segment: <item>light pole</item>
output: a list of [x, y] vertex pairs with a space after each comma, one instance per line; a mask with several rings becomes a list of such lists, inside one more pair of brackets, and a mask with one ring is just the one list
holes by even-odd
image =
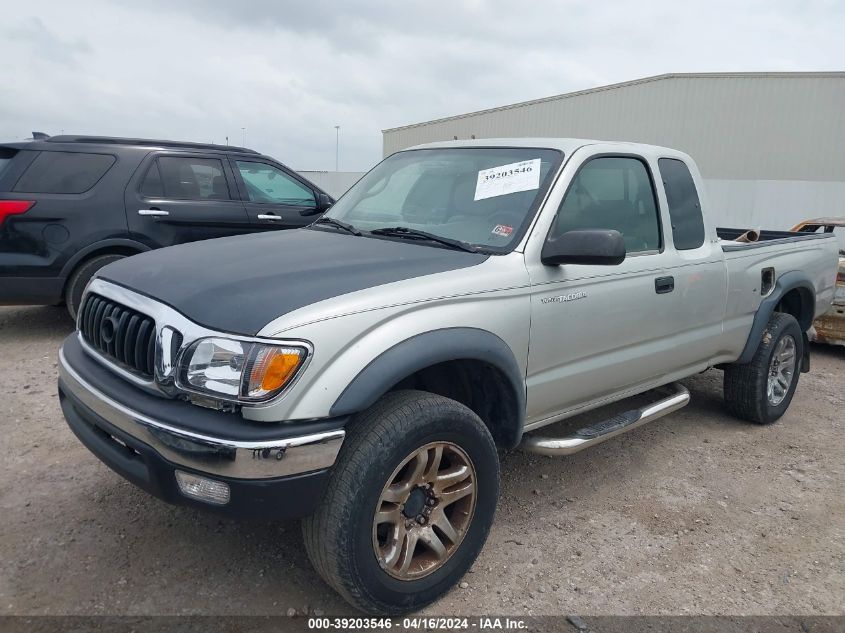
[[336, 167], [335, 172], [339, 171], [339, 132], [340, 126], [335, 124], [336, 134]]
[[245, 127], [241, 127], [242, 133], [242, 146], [245, 147], [246, 145], [246, 129]]

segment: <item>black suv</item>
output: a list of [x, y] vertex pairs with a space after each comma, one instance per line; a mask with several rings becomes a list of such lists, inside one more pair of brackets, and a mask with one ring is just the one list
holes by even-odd
[[297, 228], [311, 223], [334, 202], [329, 195], [274, 159], [245, 148], [170, 141], [62, 135], [42, 140], [0, 144], [0, 305], [39, 305], [64, 303], [74, 317], [85, 285], [97, 270], [114, 260], [160, 247], [217, 237], [276, 229]]

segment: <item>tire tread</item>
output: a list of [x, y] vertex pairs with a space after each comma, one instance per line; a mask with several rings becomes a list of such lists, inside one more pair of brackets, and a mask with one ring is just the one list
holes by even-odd
[[456, 406], [477, 419], [491, 450], [495, 453], [496, 448], [488, 430], [472, 411], [458, 402], [432, 393], [408, 390], [388, 393], [369, 409], [358, 415], [348, 428], [344, 445], [324, 494], [324, 501], [314, 514], [304, 519], [302, 525], [303, 539], [308, 556], [319, 575], [348, 602], [363, 611], [390, 614], [402, 613], [407, 610], [377, 602], [373, 596], [366, 595], [361, 590], [362, 583], [355, 577], [354, 568], [346, 561], [345, 553], [350, 547], [349, 531], [343, 528], [351, 522], [352, 503], [332, 503], [325, 500], [354, 499], [360, 492], [361, 486], [355, 475], [364, 471], [375, 459], [383, 459], [383, 447], [396, 444], [413, 422], [425, 410], [427, 415], [454, 413]]
[[[800, 326], [791, 314], [775, 312], [770, 318], [754, 356], [748, 364], [729, 364], [724, 371], [723, 386], [725, 406], [734, 417], [758, 424], [770, 424], [779, 417], [771, 418], [766, 397], [766, 387], [769, 365], [770, 350], [776, 344], [784, 330], [795, 328], [800, 332]], [[796, 374], [793, 380], [792, 390], [798, 382], [799, 365], [796, 369]], [[797, 342], [796, 355], [802, 351], [800, 337]], [[787, 407], [791, 399], [787, 399]]]

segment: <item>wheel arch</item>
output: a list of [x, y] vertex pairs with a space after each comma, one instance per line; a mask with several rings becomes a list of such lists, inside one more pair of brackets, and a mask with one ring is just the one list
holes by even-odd
[[123, 238], [115, 238], [98, 241], [81, 249], [68, 260], [63, 267], [60, 276], [66, 283], [76, 268], [81, 264], [90, 259], [101, 255], [116, 254], [132, 255], [147, 251], [152, 250], [149, 246], [134, 240]]
[[792, 271], [783, 274], [779, 277], [771, 293], [762, 301], [755, 314], [751, 329], [742, 354], [736, 362], [742, 364], [750, 362], [754, 355], [761, 339], [765, 328], [771, 316], [775, 311], [788, 313], [795, 317], [804, 333], [809, 329], [813, 322], [815, 310], [815, 288], [811, 280], [805, 273], [798, 271]]
[[508, 448], [514, 448], [521, 440], [525, 409], [525, 389], [524, 376], [509, 346], [498, 336], [482, 329], [457, 327], [435, 330], [419, 334], [403, 341], [386, 350], [360, 371], [331, 406], [330, 415], [335, 416], [353, 414], [367, 409], [386, 393], [397, 389], [416, 388], [456, 399], [475, 411], [487, 425], [498, 445]]

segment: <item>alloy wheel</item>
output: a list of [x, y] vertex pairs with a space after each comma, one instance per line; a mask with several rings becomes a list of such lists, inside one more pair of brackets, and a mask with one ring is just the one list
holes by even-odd
[[779, 406], [785, 399], [794, 378], [796, 363], [796, 342], [792, 336], [786, 335], [780, 339], [776, 346], [770, 362], [767, 384], [767, 399], [772, 406]]
[[421, 447], [406, 457], [394, 471], [384, 487], [378, 501], [373, 522], [372, 538], [374, 550], [380, 566], [392, 577], [402, 580], [414, 580], [428, 575], [441, 568], [458, 548], [471, 523], [476, 501], [476, 477], [475, 468], [469, 456], [458, 446], [450, 442], [433, 442]]

